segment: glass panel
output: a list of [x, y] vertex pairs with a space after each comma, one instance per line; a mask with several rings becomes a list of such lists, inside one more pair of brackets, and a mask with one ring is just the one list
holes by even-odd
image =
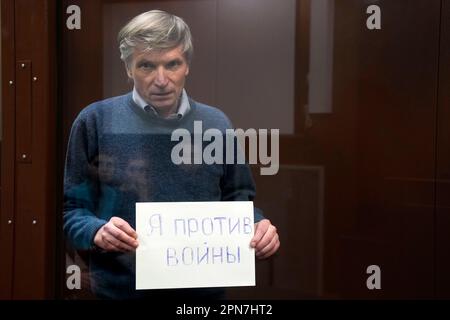
[[[187, 94], [196, 101], [214, 106], [223, 111], [237, 128], [255, 128], [258, 154], [250, 151], [252, 138], [248, 138], [245, 150], [257, 191], [253, 202], [277, 228], [282, 245], [274, 257], [256, 262], [256, 287], [227, 288], [228, 298], [419, 298], [433, 296], [434, 205], [435, 147], [440, 0], [382, 1], [382, 29], [370, 28], [367, 1], [343, 0], [289, 0], [100, 1], [76, 1], [82, 11], [82, 29], [63, 32], [62, 88], [64, 149], [65, 155], [71, 127], [73, 131], [68, 156], [69, 174], [66, 193], [73, 203], [66, 204], [66, 216], [74, 208], [87, 209], [74, 216], [91, 215], [105, 220], [118, 215], [134, 227], [134, 203], [141, 201], [191, 201], [252, 199], [253, 190], [247, 167], [238, 166], [226, 171], [222, 165], [175, 164], [169, 145], [171, 132], [181, 126], [175, 116], [170, 129], [158, 113], [172, 92], [159, 92], [159, 97], [146, 96], [141, 107], [131, 95], [135, 83], [145, 83], [145, 77], [131, 66], [132, 83], [121, 59], [116, 38], [121, 26], [139, 13], [154, 9], [162, 9], [184, 18], [192, 30], [195, 52], [186, 82]], [[119, 292], [128, 297], [131, 291], [119, 289], [122, 282], [134, 286], [134, 254], [103, 254], [91, 248], [93, 234], [103, 222], [93, 219], [89, 225], [82, 220], [67, 227], [66, 266], [77, 265], [82, 269], [82, 290], [65, 290], [66, 298], [95, 298], [89, 287], [95, 283], [102, 297]], [[367, 286], [369, 276], [378, 266], [383, 277], [383, 290], [373, 290]], [[193, 148], [182, 150], [188, 160], [204, 159], [204, 150]], [[264, 132], [260, 129], [279, 129], [279, 141], [274, 131], [267, 139], [269, 154], [264, 152]], [[107, 267], [116, 266], [115, 280], [104, 283]], [[182, 121], [190, 120], [189, 134], [193, 133], [193, 119], [177, 105]], [[228, 122], [216, 112], [206, 127]], [[152, 57], [138, 65], [147, 70], [156, 67]], [[123, 95], [81, 112], [92, 102]], [[157, 81], [163, 87], [168, 66], [164, 65]], [[274, 175], [264, 175], [261, 170], [272, 165], [278, 168]], [[141, 86], [137, 93], [145, 93], [149, 87]], [[74, 2], [64, 1], [64, 8]], [[279, 151], [279, 164], [274, 157]], [[199, 106], [191, 100], [189, 106]]]
[[[121, 126], [125, 114], [134, 116], [143, 110], [134, 105], [130, 113], [103, 112], [98, 109], [95, 117], [88, 110], [79, 115], [80, 111], [93, 102], [130, 93], [134, 87], [120, 58], [117, 41], [117, 33], [133, 17], [143, 12], [157, 8], [180, 16], [187, 22], [194, 37], [194, 57], [189, 68], [186, 85], [187, 94], [197, 101], [219, 108], [229, 117], [236, 128], [278, 129], [281, 134], [294, 134], [294, 74], [296, 1], [254, 0], [245, 2], [235, 1], [79, 1], [82, 17], [82, 28], [78, 30], [65, 30], [63, 44], [64, 59], [62, 74], [64, 81], [62, 92], [65, 143], [64, 152], [67, 157], [65, 183], [66, 268], [76, 265], [82, 270], [82, 290], [65, 290], [66, 298], [90, 298], [109, 296], [119, 298], [119, 294], [127, 294], [126, 290], [114, 290], [114, 286], [134, 287], [134, 254], [110, 255], [86, 247], [93, 242], [82, 237], [91, 236], [85, 226], [100, 226], [99, 218], [107, 221], [113, 216], [121, 217], [134, 228], [134, 204], [138, 201], [200, 201], [227, 200], [252, 200], [253, 186], [250, 168], [242, 165], [230, 166], [226, 173], [222, 164], [202, 165], [188, 164], [173, 166], [170, 153], [158, 148], [170, 141], [170, 136], [153, 131], [141, 120], [127, 126]], [[103, 264], [124, 268], [122, 276], [116, 275], [112, 282]], [[221, 129], [221, 114], [213, 114], [213, 128]], [[268, 261], [257, 266], [259, 275], [265, 274]], [[255, 162], [253, 167], [254, 175], [260, 175], [261, 171]], [[229, 290], [230, 298], [241, 293]], [[286, 183], [287, 174], [282, 175], [280, 182]], [[93, 285], [97, 288], [95, 295], [90, 291]], [[239, 31], [243, 37], [234, 38]], [[165, 161], [156, 160], [161, 156], [165, 157]], [[116, 263], [122, 258], [126, 263]], [[271, 50], [267, 50], [269, 38]], [[102, 286], [109, 286], [107, 290], [102, 290]], [[95, 126], [91, 121], [97, 117]], [[317, 245], [316, 239], [310, 249]], [[312, 175], [321, 175], [319, 170]], [[272, 167], [278, 167], [278, 160]], [[272, 148], [275, 154], [275, 143]]]

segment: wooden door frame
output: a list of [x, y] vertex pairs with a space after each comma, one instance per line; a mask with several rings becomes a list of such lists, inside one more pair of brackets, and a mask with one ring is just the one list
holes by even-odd
[[2, 253], [2, 259], [0, 259], [0, 299], [8, 299], [12, 297], [13, 254], [14, 232], [13, 223], [15, 219], [14, 208], [14, 173], [14, 152], [14, 133], [15, 129], [14, 122], [15, 91], [13, 85], [9, 82], [14, 80], [15, 51], [14, 40], [14, 1], [1, 0], [2, 62], [2, 119], [1, 172], [1, 199], [0, 222], [0, 250]]
[[56, 48], [57, 21], [56, 16], [57, 4], [55, 0], [1, 0], [2, 27], [2, 95], [3, 131], [1, 167], [0, 249], [3, 255], [0, 261], [0, 299], [42, 299], [55, 297], [56, 263], [57, 202], [58, 196], [56, 166], [57, 131]]

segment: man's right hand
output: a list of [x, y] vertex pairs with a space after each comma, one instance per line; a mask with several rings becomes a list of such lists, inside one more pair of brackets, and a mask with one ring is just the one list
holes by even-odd
[[115, 251], [122, 252], [135, 251], [139, 244], [137, 240], [137, 234], [135, 230], [124, 220], [118, 217], [112, 217], [109, 222], [102, 226], [97, 232], [94, 238], [94, 244], [100, 248], [109, 251]]

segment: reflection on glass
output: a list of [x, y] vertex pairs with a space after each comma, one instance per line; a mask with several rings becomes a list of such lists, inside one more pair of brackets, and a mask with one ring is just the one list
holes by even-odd
[[308, 81], [309, 86], [308, 99], [308, 110], [310, 114], [332, 113], [333, 73], [333, 56], [334, 18], [334, 0], [315, 0], [311, 1], [310, 26], [310, 55]]

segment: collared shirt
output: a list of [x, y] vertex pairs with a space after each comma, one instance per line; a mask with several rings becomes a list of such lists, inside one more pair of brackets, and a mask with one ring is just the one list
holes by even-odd
[[[188, 97], [187, 93], [185, 89], [183, 89], [182, 92], [180, 101], [177, 112], [168, 116], [167, 119], [176, 119], [176, 118], [180, 119], [184, 117], [189, 111], [190, 110], [190, 106]], [[146, 112], [153, 112], [153, 113], [156, 117], [160, 117], [160, 116], [155, 108], [147, 103], [146, 103], [144, 99], [140, 96], [135, 87], [134, 86], [133, 93], [133, 101]]]

